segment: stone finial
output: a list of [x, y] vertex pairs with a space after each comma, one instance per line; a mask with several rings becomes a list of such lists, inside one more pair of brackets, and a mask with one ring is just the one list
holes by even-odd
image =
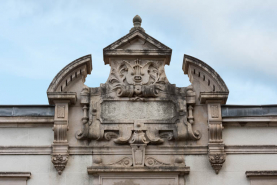
[[134, 28], [135, 27], [141, 27], [141, 24], [142, 20], [140, 16], [138, 15], [136, 15], [133, 19]]
[[137, 15], [133, 18], [133, 22], [134, 26], [130, 31], [131, 32], [138, 29], [143, 31], [144, 33], [145, 31], [141, 26], [142, 19], [141, 18], [139, 15]]

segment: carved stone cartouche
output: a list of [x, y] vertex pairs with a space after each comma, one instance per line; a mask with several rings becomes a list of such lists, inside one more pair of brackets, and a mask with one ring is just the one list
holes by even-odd
[[[90, 92], [86, 88], [81, 92], [84, 113], [82, 130], [76, 133], [76, 139], [101, 140], [112, 140], [118, 144], [128, 144], [135, 130], [144, 130], [145, 135], [149, 144], [160, 144], [164, 143], [164, 137], [168, 140], [196, 140], [200, 139], [201, 135], [199, 131], [193, 131], [192, 124], [194, 124], [193, 111], [193, 106], [195, 103], [195, 94], [191, 86], [184, 88], [177, 88], [168, 82], [164, 69], [165, 61], [157, 59], [145, 59], [114, 59], [110, 61], [111, 69], [110, 75], [105, 85], [101, 84], [100, 88], [90, 88]], [[143, 103], [131, 103], [134, 101], [140, 101]], [[89, 107], [89, 112], [87, 118], [87, 107]], [[140, 121], [140, 124], [135, 123]], [[139, 124], [141, 127], [137, 128]]]

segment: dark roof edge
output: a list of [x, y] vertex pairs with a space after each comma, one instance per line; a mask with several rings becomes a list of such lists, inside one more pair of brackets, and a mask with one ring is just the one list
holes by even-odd
[[54, 105], [40, 104], [36, 104], [38, 105], [34, 104], [29, 104], [23, 105], [25, 104], [19, 105], [9, 105], [5, 104], [7, 105], [0, 105], [0, 107], [54, 107]]
[[227, 104], [225, 105], [221, 105], [221, 107], [277, 107], [277, 104], [273, 104], [261, 105], [239, 105], [231, 104]]

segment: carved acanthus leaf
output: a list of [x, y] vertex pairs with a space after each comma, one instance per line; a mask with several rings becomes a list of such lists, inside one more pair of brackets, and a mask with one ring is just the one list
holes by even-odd
[[145, 133], [144, 132], [140, 130], [136, 130], [136, 132], [135, 130], [130, 141], [129, 142], [129, 143], [134, 144], [145, 144], [149, 143], [149, 140], [148, 142], [145, 136]]

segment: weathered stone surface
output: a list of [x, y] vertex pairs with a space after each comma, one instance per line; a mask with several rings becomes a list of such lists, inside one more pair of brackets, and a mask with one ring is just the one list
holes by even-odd
[[144, 120], [144, 122], [158, 121], [165, 122], [163, 121], [171, 122], [171, 118], [172, 119], [177, 115], [177, 111], [175, 106], [173, 102], [167, 101], [158, 101], [140, 102], [120, 101], [116, 102], [112, 101], [105, 101], [102, 103], [101, 110], [101, 116], [104, 122], [107, 121], [117, 120], [119, 123], [122, 122], [129, 121], [133, 122], [136, 120]]
[[[137, 16], [133, 20], [134, 26], [127, 35], [103, 49], [105, 64], [109, 64], [111, 69], [107, 82], [97, 87], [89, 87], [84, 84], [87, 74], [91, 73], [92, 67], [91, 56], [87, 55], [74, 61], [61, 70], [53, 80], [48, 89], [47, 94], [49, 101], [53, 106], [0, 106], [0, 171], [32, 171], [32, 176], [28, 181], [28, 185], [69, 185], [73, 184], [92, 185], [151, 185], [155, 184], [168, 185], [195, 185], [206, 184], [217, 185], [221, 184], [228, 185], [238, 184], [243, 185], [256, 184], [269, 184], [274, 182], [265, 177], [258, 181], [252, 181], [251, 176], [259, 177], [263, 175], [269, 176], [265, 170], [273, 170], [272, 175], [276, 172], [276, 157], [277, 151], [275, 126], [277, 122], [275, 106], [225, 106], [228, 97], [229, 91], [226, 85], [219, 75], [207, 64], [193, 57], [184, 55], [183, 72], [188, 75], [191, 83], [188, 87], [177, 87], [169, 82], [165, 72], [165, 65], [169, 65], [172, 51], [171, 49], [147, 34], [141, 26], [142, 20]], [[4, 183], [15, 183], [15, 178]], [[245, 170], [249, 176], [250, 180], [245, 177]], [[249, 170], [260, 170], [255, 172], [249, 172]], [[254, 128], [260, 126], [269, 128]], [[232, 125], [237, 128], [228, 127]]]

